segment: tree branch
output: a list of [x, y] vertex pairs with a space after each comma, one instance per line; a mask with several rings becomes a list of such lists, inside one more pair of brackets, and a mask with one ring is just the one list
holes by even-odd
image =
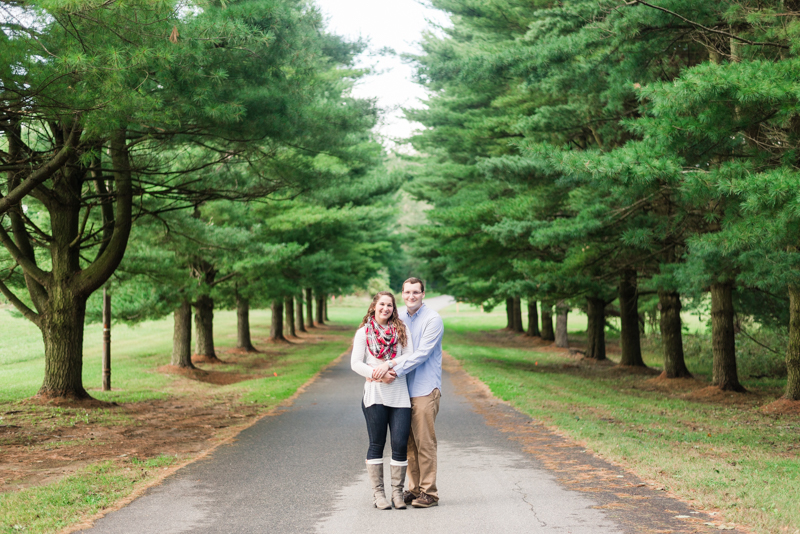
[[75, 289], [86, 296], [101, 286], [112, 274], [122, 260], [127, 246], [132, 224], [133, 199], [132, 176], [130, 164], [130, 156], [126, 140], [126, 130], [122, 128], [113, 134], [110, 143], [110, 152], [114, 171], [116, 192], [114, 228], [106, 248], [100, 256], [77, 276]]
[[40, 315], [33, 311], [18, 298], [5, 284], [1, 279], [0, 281], [0, 291], [14, 306], [24, 316], [39, 327], [41, 327], [40, 320]]
[[32, 174], [11, 191], [4, 197], [0, 197], [0, 215], [6, 212], [24, 198], [31, 191], [49, 178], [59, 169], [64, 165], [78, 141], [81, 134], [81, 130], [76, 119], [70, 134], [61, 150], [56, 155], [56, 156]]
[[224, 276], [210, 284], [208, 284], [212, 287], [213, 287], [234, 277], [238, 275], [239, 273], [235, 271], [225, 276]]
[[757, 42], [742, 38], [728, 32], [707, 27], [688, 19], [677, 13], [662, 7], [651, 4], [641, 0], [632, 0], [631, 2], [627, 2], [626, 5], [643, 5], [666, 13], [680, 19], [693, 26], [708, 32], [722, 35], [743, 43], [756, 46], [771, 46], [786, 49], [790, 49], [790, 46], [767, 42]]
[[7, 249], [14, 260], [22, 267], [24, 271], [42, 285], [47, 286], [46, 282], [48, 278], [48, 273], [39, 268], [36, 264], [23, 254], [13, 241], [5, 229], [0, 225], [0, 243]]
[[749, 334], [747, 332], [744, 328], [740, 328], [740, 332], [752, 341], [764, 348], [775, 354], [782, 356], [780, 352], [770, 347], [759, 341], [753, 337]]

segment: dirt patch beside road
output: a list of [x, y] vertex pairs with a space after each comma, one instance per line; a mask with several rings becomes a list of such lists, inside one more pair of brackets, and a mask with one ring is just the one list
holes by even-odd
[[[232, 368], [220, 371], [217, 364], [202, 364], [206, 368], [182, 369], [167, 364], [152, 371], [179, 376], [169, 387], [169, 398], [117, 404], [96, 401], [52, 403], [33, 399], [17, 403], [0, 405], [0, 494], [52, 483], [76, 472], [88, 465], [108, 460], [133, 463], [161, 456], [171, 456], [179, 464], [205, 453], [274, 409], [275, 405], [244, 404], [238, 401], [239, 394], [222, 394], [216, 387], [253, 379], [274, 380], [284, 365], [278, 348], [256, 353], [233, 350], [220, 351], [220, 358]], [[338, 330], [336, 326], [319, 328], [293, 343], [314, 343], [333, 339], [325, 330]]]
[[0, 492], [13, 491], [37, 485], [47, 484], [77, 471], [83, 467], [103, 460], [144, 459], [165, 455], [180, 459], [199, 454], [238, 431], [238, 427], [245, 426], [261, 413], [258, 407], [237, 405], [233, 408], [233, 399], [221, 399], [214, 404], [205, 399], [180, 398], [130, 403], [107, 409], [102, 416], [82, 409], [65, 409], [58, 416], [46, 415], [29, 425], [0, 425], [0, 441], [2, 448], [0, 455]]
[[744, 534], [747, 530], [722, 521], [719, 510], [704, 511], [691, 509], [691, 505], [680, 500], [655, 482], [642, 479], [622, 465], [618, 465], [596, 456], [586, 449], [586, 445], [574, 441], [562, 433], [511, 408], [509, 404], [495, 397], [484, 383], [468, 374], [457, 360], [445, 353], [443, 367], [449, 373], [458, 392], [472, 402], [475, 411], [483, 415], [488, 423], [521, 444], [525, 452], [529, 454], [544, 468], [553, 473], [562, 484], [570, 489], [591, 494], [591, 498], [598, 503], [595, 507], [602, 509], [623, 527], [624, 532], [641, 534], [670, 532], [689, 534], [709, 531], [709, 527]]

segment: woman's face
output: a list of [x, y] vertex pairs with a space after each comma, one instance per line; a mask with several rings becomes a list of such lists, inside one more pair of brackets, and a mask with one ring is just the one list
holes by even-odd
[[375, 318], [382, 325], [387, 323], [393, 312], [394, 306], [391, 297], [385, 295], [381, 295], [375, 305]]

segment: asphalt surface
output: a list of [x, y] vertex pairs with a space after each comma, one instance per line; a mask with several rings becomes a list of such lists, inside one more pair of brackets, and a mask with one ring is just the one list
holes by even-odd
[[[99, 519], [89, 531], [98, 534], [145, 533], [355, 533], [377, 531], [383, 533], [438, 532], [463, 534], [493, 532], [598, 534], [652, 532], [701, 532], [713, 530], [686, 505], [638, 485], [635, 478], [573, 446], [521, 414], [480, 392], [463, 372], [445, 371], [440, 412], [436, 424], [439, 445], [439, 504], [437, 508], [382, 511], [373, 508], [364, 463], [367, 447], [367, 434], [360, 407], [363, 379], [350, 370], [347, 356], [326, 371], [292, 404], [243, 431], [236, 440], [217, 449], [206, 458], [184, 467], [126, 507]], [[526, 439], [539, 439], [536, 449], [558, 449], [565, 463], [549, 465], [536, 456]], [[564, 474], [577, 470], [598, 473], [597, 480], [585, 476], [577, 486]], [[425, 300], [428, 305], [440, 307], [452, 301], [445, 297]], [[653, 509], [648, 512], [641, 507], [646, 502]], [[692, 518], [691, 524], [675, 516]], [[528, 434], [514, 434], [521, 428]]]

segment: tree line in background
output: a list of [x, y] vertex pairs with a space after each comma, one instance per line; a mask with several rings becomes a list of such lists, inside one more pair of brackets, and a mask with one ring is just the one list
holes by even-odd
[[[578, 307], [588, 313], [587, 358], [605, 359], [606, 318], [612, 313], [620, 317], [622, 365], [643, 366], [640, 338], [645, 316], [657, 317], [664, 359], [663, 377], [687, 377], [680, 309], [710, 306], [713, 384], [723, 390], [743, 391], [737, 371], [737, 337], [745, 336], [786, 355], [786, 398], [800, 400], [800, 176], [798, 172], [800, 3], [792, 0], [697, 2], [688, 0], [612, 1], [431, 0], [433, 5], [449, 13], [452, 24], [426, 36], [416, 62], [418, 80], [431, 91], [426, 109], [407, 111], [407, 116], [427, 127], [411, 139], [419, 154], [414, 196], [430, 203], [429, 224], [419, 228], [415, 251], [428, 262], [428, 276], [457, 298], [491, 306], [507, 302], [509, 325], [521, 331], [520, 299], [527, 299], [534, 324], [529, 331], [553, 338], [551, 312], [557, 303], [566, 333], [566, 311]], [[544, 332], [537, 332], [537, 301], [541, 303]]]
[[250, 351], [249, 306], [272, 306], [274, 338], [282, 338], [284, 315], [291, 333], [307, 324], [312, 326], [312, 301], [316, 301], [317, 322], [323, 322], [327, 295], [340, 294], [362, 286], [381, 269], [398, 267], [398, 236], [390, 232], [392, 211], [386, 202], [401, 186], [399, 174], [390, 172], [383, 149], [370, 132], [378, 117], [374, 102], [349, 96], [353, 82], [366, 73], [352, 64], [365, 45], [327, 33], [318, 10], [301, 0], [247, 0], [190, 2], [56, 2], [6, 2], [0, 9], [0, 169], [7, 175], [0, 188], [0, 293], [25, 317], [41, 328], [45, 352], [45, 373], [39, 396], [87, 398], [81, 377], [84, 322], [87, 317], [99, 319], [98, 289], [104, 285], [114, 296], [115, 320], [138, 321], [175, 314], [173, 364], [191, 367], [192, 311], [199, 356], [214, 360], [213, 309], [237, 308], [239, 320], [239, 346]]

